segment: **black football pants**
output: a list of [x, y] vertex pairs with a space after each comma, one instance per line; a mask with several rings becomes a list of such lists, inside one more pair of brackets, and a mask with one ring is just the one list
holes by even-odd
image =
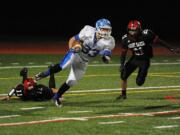
[[141, 60], [143, 59], [140, 60], [133, 57], [125, 64], [125, 67], [121, 73], [121, 79], [123, 80], [127, 80], [130, 75], [138, 68], [138, 73], [136, 79], [136, 84], [139, 86], [143, 85], [145, 81], [145, 79], [147, 75], [150, 64], [150, 59], [145, 59]]

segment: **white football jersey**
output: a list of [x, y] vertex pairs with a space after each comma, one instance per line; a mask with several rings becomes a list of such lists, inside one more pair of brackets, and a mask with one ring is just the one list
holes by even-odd
[[114, 50], [115, 45], [115, 41], [113, 37], [111, 36], [108, 38], [107, 39], [103, 38], [97, 40], [96, 37], [96, 29], [94, 27], [86, 25], [80, 32], [78, 35], [80, 40], [83, 41], [83, 48], [81, 53], [79, 54], [82, 59], [86, 61], [89, 61], [96, 56], [102, 51], [105, 50], [109, 50], [110, 52], [113, 48]]

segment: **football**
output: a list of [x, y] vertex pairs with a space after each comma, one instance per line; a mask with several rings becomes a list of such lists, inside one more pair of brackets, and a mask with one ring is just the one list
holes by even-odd
[[82, 46], [81, 42], [76, 41], [74, 42], [73, 42], [72, 46], [72, 50], [73, 48], [75, 52], [80, 52], [78, 51], [82, 50]]
[[77, 41], [74, 41], [72, 44], [72, 48], [76, 47], [80, 47], [81, 46], [81, 42]]

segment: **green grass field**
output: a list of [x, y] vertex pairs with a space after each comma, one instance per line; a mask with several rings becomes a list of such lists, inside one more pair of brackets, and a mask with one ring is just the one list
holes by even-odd
[[[108, 65], [103, 64], [98, 58], [93, 62], [90, 63], [86, 73], [78, 85], [71, 88], [64, 96], [63, 108], [56, 108], [52, 101], [40, 102], [27, 101], [25, 102], [15, 97], [8, 101], [0, 101], [0, 135], [73, 135], [152, 135], [179, 135], [180, 131], [180, 60], [178, 56], [160, 57], [153, 57], [152, 62], [146, 82], [142, 87], [138, 87], [135, 82], [137, 72], [133, 73], [129, 80], [128, 98], [124, 101], [120, 100], [119, 101], [115, 100], [120, 92], [120, 82], [118, 68], [119, 60], [118, 56], [114, 56], [110, 64]], [[57, 63], [63, 57], [60, 55], [0, 55], [0, 94], [7, 94], [12, 87], [21, 82], [19, 72], [22, 67], [29, 67], [29, 76], [33, 76], [38, 72], [46, 70], [48, 65], [51, 63]], [[66, 70], [56, 74], [56, 81], [57, 89], [67, 78], [68, 70]], [[48, 77], [38, 82], [39, 83], [48, 84]], [[170, 101], [164, 98], [168, 96], [173, 98]], [[33, 107], [37, 107], [37, 109], [30, 109]]]

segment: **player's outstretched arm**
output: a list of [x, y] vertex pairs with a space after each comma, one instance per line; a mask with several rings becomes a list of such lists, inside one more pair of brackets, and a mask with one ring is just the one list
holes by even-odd
[[10, 100], [10, 97], [8, 96], [3, 97], [1, 99], [2, 101], [9, 100]]
[[158, 43], [162, 46], [166, 48], [171, 52], [174, 53], [178, 53], [177, 49], [173, 47], [171, 46], [173, 45], [171, 45], [164, 40], [159, 38], [158, 37], [157, 43]]
[[112, 51], [108, 49], [105, 49], [99, 52], [99, 53], [102, 57], [102, 61], [107, 64], [110, 62], [112, 54]]
[[10, 98], [14, 95], [15, 91], [15, 88], [12, 88], [8, 94], [8, 95], [0, 99], [3, 100], [10, 100]]

